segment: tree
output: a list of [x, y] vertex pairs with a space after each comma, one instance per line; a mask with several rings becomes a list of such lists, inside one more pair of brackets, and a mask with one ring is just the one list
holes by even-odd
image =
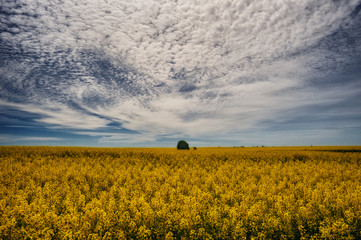
[[189, 150], [189, 145], [186, 141], [182, 140], [180, 140], [177, 145], [177, 149], [182, 150]]

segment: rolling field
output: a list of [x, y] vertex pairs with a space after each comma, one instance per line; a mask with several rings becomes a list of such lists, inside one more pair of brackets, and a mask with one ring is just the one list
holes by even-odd
[[361, 147], [324, 147], [244, 148], [199, 148], [195, 150], [183, 151], [167, 148], [87, 148], [65, 147], [0, 147], [0, 239], [313, 239], [361, 239]]

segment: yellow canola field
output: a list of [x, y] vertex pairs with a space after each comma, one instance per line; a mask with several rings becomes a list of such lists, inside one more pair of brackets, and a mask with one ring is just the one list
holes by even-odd
[[165, 148], [87, 148], [65, 147], [0, 147], [0, 239], [313, 239], [361, 239], [361, 147], [223, 148], [200, 148], [188, 151]]

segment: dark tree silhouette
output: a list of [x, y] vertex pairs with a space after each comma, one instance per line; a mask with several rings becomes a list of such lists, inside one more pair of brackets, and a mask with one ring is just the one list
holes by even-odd
[[180, 140], [177, 145], [177, 149], [182, 150], [189, 150], [189, 145], [186, 141], [182, 140]]

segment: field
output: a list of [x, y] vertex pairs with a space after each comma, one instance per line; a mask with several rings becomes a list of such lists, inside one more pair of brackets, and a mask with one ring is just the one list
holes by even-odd
[[0, 239], [313, 239], [361, 239], [361, 147], [233, 148], [202, 148], [186, 151], [164, 148], [83, 148], [61, 147], [0, 147]]

